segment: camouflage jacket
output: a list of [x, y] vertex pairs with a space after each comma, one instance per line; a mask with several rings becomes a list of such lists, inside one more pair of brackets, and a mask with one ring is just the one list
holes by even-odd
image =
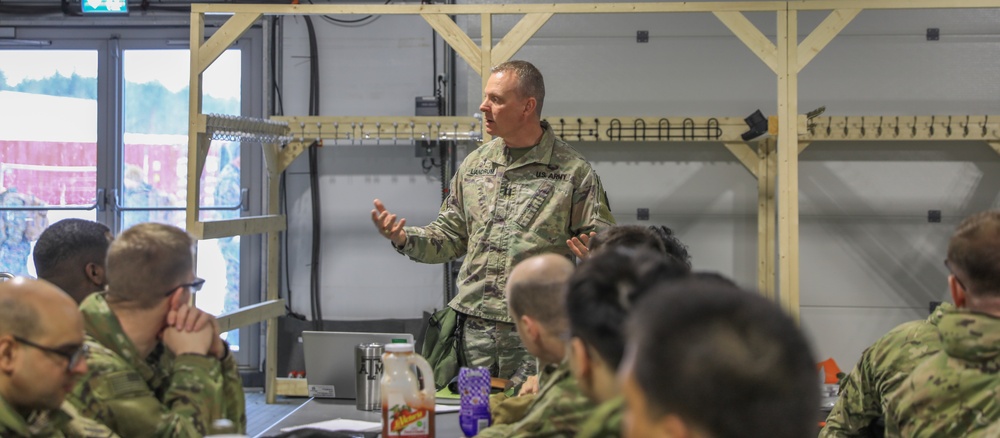
[[35, 411], [26, 419], [4, 400], [0, 396], [0, 437], [9, 438], [47, 437], [62, 438], [103, 438], [118, 437], [105, 426], [87, 418], [81, 417], [74, 407], [65, 401], [60, 409], [52, 411]]
[[448, 304], [457, 311], [495, 321], [512, 322], [508, 314], [503, 292], [508, 272], [520, 261], [534, 255], [551, 252], [571, 256], [565, 241], [573, 236], [615, 224], [603, 187], [596, 173], [582, 155], [556, 136], [548, 124], [543, 122], [544, 133], [539, 144], [515, 162], [509, 164], [504, 141], [499, 137], [483, 145], [468, 155], [455, 174], [448, 196], [442, 205], [437, 219], [425, 227], [406, 227], [407, 241], [398, 251], [421, 263], [443, 263], [466, 255], [458, 275], [458, 295]]
[[233, 356], [229, 353], [221, 362], [213, 357], [187, 354], [176, 357], [161, 344], [145, 359], [140, 357], [135, 347], [125, 334], [115, 315], [108, 306], [103, 294], [97, 293], [89, 296], [80, 306], [87, 332], [86, 341], [90, 348], [87, 373], [76, 385], [69, 399], [85, 415], [103, 423], [123, 437], [188, 437], [206, 435], [214, 419], [230, 418], [242, 434], [246, 425], [244, 393]]
[[987, 436], [986, 431], [1000, 416], [1000, 318], [964, 310], [946, 312], [938, 325], [943, 349], [919, 365], [891, 396], [886, 411], [886, 436], [927, 437], [968, 437]]
[[554, 437], [574, 437], [581, 424], [591, 415], [595, 405], [582, 393], [570, 372], [567, 360], [561, 364], [545, 366], [539, 376], [539, 391], [530, 405], [524, 418], [514, 423], [496, 425], [483, 430], [476, 436], [484, 438], [511, 437], [533, 437], [537, 438]]
[[859, 361], [849, 375], [841, 381], [839, 398], [827, 419], [826, 425], [820, 434], [820, 438], [868, 436], [866, 430], [872, 422], [882, 416], [889, 396], [909, 375], [912, 370], [924, 360], [940, 350], [940, 336], [938, 332], [938, 325], [943, 315], [955, 309], [951, 303], [943, 303], [924, 321], [912, 321], [900, 325], [890, 331], [864, 351]]
[[620, 396], [603, 403], [597, 407], [583, 425], [581, 426], [576, 438], [616, 438], [622, 436], [621, 430], [622, 426], [622, 415], [624, 408], [624, 398]]

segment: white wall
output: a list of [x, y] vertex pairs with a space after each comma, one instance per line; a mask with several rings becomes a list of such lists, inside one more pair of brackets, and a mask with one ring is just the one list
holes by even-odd
[[[967, 213], [1000, 206], [1000, 157], [981, 143], [815, 143], [801, 155], [800, 180], [802, 321], [819, 358], [834, 357], [844, 369], [851, 367], [864, 347], [896, 324], [927, 315], [927, 301], [946, 299], [944, 253], [950, 231]], [[556, 16], [515, 56], [535, 63], [547, 78], [546, 116], [745, 116], [758, 108], [770, 116], [776, 113], [776, 80], [773, 73], [709, 14]], [[1000, 114], [1000, 87], [994, 76], [1000, 69], [1000, 11], [983, 11], [865, 11], [804, 70], [799, 79], [801, 113], [825, 104], [828, 114]], [[323, 305], [326, 319], [414, 317], [441, 304], [441, 267], [416, 264], [397, 254], [373, 230], [368, 216], [374, 196], [415, 224], [430, 222], [441, 204], [437, 178], [425, 176], [410, 146], [361, 146], [328, 146], [320, 152], [323, 196]], [[577, 143], [602, 176], [619, 223], [636, 223], [636, 208], [650, 208], [652, 223], [670, 225], [690, 247], [696, 268], [719, 271], [752, 288], [756, 283], [756, 181], [720, 144]], [[413, 115], [413, 97], [431, 94], [430, 29], [419, 17], [384, 16], [369, 26], [342, 29], [319, 20], [323, 112], [327, 115]], [[291, 262], [296, 311], [307, 311], [309, 227], [308, 182], [303, 155], [289, 176], [292, 247]], [[305, 114], [308, 64], [301, 56], [309, 53], [301, 18], [285, 20], [283, 97], [287, 114]], [[459, 115], [474, 113], [480, 100], [480, 82], [459, 59]], [[774, 39], [775, 14], [753, 13], [747, 15]], [[802, 13], [799, 22], [803, 35], [823, 19], [825, 13]], [[494, 19], [494, 34], [500, 36], [517, 21], [500, 15]], [[458, 18], [471, 36], [479, 36], [478, 16]], [[941, 41], [925, 42], [926, 27], [940, 27]], [[929, 209], [943, 210], [943, 223], [926, 223]], [[650, 43], [636, 44], [636, 30], [649, 30]]]

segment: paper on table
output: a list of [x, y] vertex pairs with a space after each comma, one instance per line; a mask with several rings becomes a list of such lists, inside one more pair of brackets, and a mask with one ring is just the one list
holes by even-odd
[[331, 431], [355, 431], [360, 432], [381, 430], [381, 422], [372, 422], [344, 419], [335, 419], [326, 421], [291, 427], [281, 429], [282, 432], [288, 432], [300, 429], [309, 428], [326, 430]]
[[460, 411], [460, 405], [451, 405], [435, 404], [435, 414], [442, 413], [447, 413], [456, 412]]

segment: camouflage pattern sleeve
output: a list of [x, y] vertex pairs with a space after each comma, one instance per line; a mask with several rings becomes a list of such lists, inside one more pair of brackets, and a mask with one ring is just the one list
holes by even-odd
[[624, 399], [620, 396], [605, 402], [598, 406], [590, 417], [581, 426], [576, 438], [616, 438], [621, 436], [622, 420], [622, 416], [624, 408]]
[[547, 385], [542, 387], [523, 419], [512, 424], [502, 424], [488, 428], [480, 432], [477, 437], [489, 438], [510, 437], [539, 438], [574, 437], [580, 426], [591, 414], [595, 405], [582, 393], [571, 375], [567, 365], [563, 363]]
[[465, 215], [461, 177], [464, 173], [464, 161], [453, 178], [449, 192], [439, 211], [438, 217], [429, 225], [422, 227], [408, 226], [404, 227], [407, 237], [406, 244], [396, 250], [417, 262], [426, 263], [444, 263], [458, 258], [466, 254], [469, 235], [467, 219]]
[[237, 363], [232, 353], [228, 353], [221, 363], [222, 375], [222, 407], [221, 417], [231, 420], [237, 427], [237, 432], [241, 434], [245, 433], [247, 421], [246, 414], [245, 397], [241, 375], [239, 375]]
[[970, 437], [987, 436], [986, 431], [1000, 416], [1000, 356], [1000, 318], [965, 310], [957, 310], [942, 317], [938, 327], [941, 336], [942, 350], [916, 367], [909, 376], [890, 397], [886, 412], [886, 436], [927, 437]]
[[570, 223], [571, 236], [576, 236], [610, 226], [614, 225], [615, 221], [611, 212], [607, 196], [600, 179], [592, 168], [588, 166], [586, 174], [574, 191], [573, 196]]
[[30, 422], [12, 406], [0, 396], [0, 437], [31, 437], [60, 438], [64, 437], [63, 431], [71, 419], [70, 415], [61, 409], [50, 411], [37, 411], [30, 413], [27, 418], [31, 420]]
[[182, 355], [174, 359], [168, 382], [160, 396], [150, 388], [141, 375], [125, 361], [98, 343], [88, 340], [91, 345], [91, 356], [88, 360], [89, 373], [76, 384], [71, 399], [82, 414], [104, 424], [122, 437], [184, 437], [205, 435], [222, 403], [221, 398], [222, 377], [218, 359], [195, 355]]
[[493, 396], [490, 397], [491, 407], [491, 415], [493, 419], [493, 424], [507, 424], [514, 423], [524, 418], [530, 405], [535, 400], [535, 394], [521, 396], [507, 397], [502, 399], [498, 399], [496, 405], [493, 404], [494, 400]]
[[871, 379], [873, 368], [870, 357], [874, 346], [866, 349], [858, 363], [850, 373], [840, 384], [840, 393], [836, 404], [826, 420], [826, 424], [819, 436], [823, 438], [830, 437], [848, 437], [867, 436], [866, 429], [872, 421], [880, 417], [882, 413], [881, 398], [876, 395]]
[[63, 428], [64, 435], [68, 438], [117, 438], [118, 436], [106, 426], [92, 419], [82, 416], [76, 408], [69, 401], [63, 403], [62, 410], [68, 414], [70, 419]]

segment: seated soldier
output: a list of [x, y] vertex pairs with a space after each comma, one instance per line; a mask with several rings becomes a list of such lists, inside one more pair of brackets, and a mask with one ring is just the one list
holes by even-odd
[[0, 283], [0, 437], [106, 437], [115, 436], [107, 427], [81, 416], [65, 399], [77, 378], [87, 372], [87, 348], [84, 342], [84, 324], [74, 301], [65, 293], [46, 281], [17, 278]]
[[636, 302], [627, 322], [627, 346], [621, 372], [626, 408], [623, 436], [635, 438], [684, 437], [736, 437], [799, 438], [815, 435], [819, 393], [815, 364], [806, 340], [794, 322], [773, 303], [755, 293], [742, 290], [723, 281], [694, 277], [688, 279], [662, 283], [645, 292]]
[[885, 427], [881, 420], [889, 397], [921, 362], [939, 351], [941, 347], [938, 325], [945, 312], [953, 310], [954, 306], [949, 303], [943, 303], [925, 320], [906, 322], [892, 329], [863, 352], [861, 357], [851, 372], [841, 381], [839, 397], [820, 433], [820, 438], [847, 437], [884, 437]]
[[632, 302], [643, 293], [648, 284], [657, 280], [686, 277], [689, 273], [688, 265], [672, 257], [665, 258], [656, 253], [642, 250], [636, 251], [623, 248], [610, 248], [595, 253], [575, 270], [569, 281], [566, 306], [570, 327], [570, 369], [582, 391], [599, 406], [581, 427], [576, 438], [608, 438], [620, 436], [623, 403], [620, 386], [616, 378], [617, 370], [625, 348], [625, 320]]
[[81, 219], [70, 218], [59, 221], [49, 226], [42, 232], [35, 245], [33, 255], [36, 271], [39, 279], [44, 279], [54, 284], [70, 295], [79, 304], [91, 293], [102, 290], [106, 284], [105, 260], [112, 236], [108, 227], [100, 223]]
[[1000, 277], [1000, 210], [991, 210], [970, 216], [958, 226], [949, 243], [945, 264], [950, 271], [948, 282], [955, 309], [946, 309], [936, 326], [941, 338], [941, 350], [920, 363], [889, 397], [885, 413], [886, 435], [914, 437], [971, 437], [975, 436], [996, 437], [985, 432], [1000, 416], [998, 392], [1000, 385]]
[[242, 433], [246, 423], [243, 391], [235, 360], [220, 337], [215, 318], [189, 305], [192, 295], [205, 281], [194, 277], [194, 239], [184, 231], [174, 226], [144, 222], [126, 230], [110, 246], [107, 261], [108, 288], [105, 292], [92, 294], [81, 304], [91, 356], [88, 373], [74, 388], [70, 399], [84, 414], [103, 423], [123, 437], [187, 437], [207, 434], [216, 419], [230, 419]]
[[594, 406], [581, 392], [570, 374], [565, 358], [566, 348], [567, 321], [564, 310], [565, 302], [565, 284], [574, 268], [573, 263], [563, 256], [555, 254], [544, 254], [526, 259], [514, 267], [507, 283], [506, 292], [509, 312], [516, 325], [517, 332], [529, 353], [538, 359], [541, 372], [539, 379], [540, 388], [537, 394], [513, 399], [530, 400], [523, 415], [508, 424], [496, 424], [482, 431], [476, 436], [487, 437], [573, 436]]

